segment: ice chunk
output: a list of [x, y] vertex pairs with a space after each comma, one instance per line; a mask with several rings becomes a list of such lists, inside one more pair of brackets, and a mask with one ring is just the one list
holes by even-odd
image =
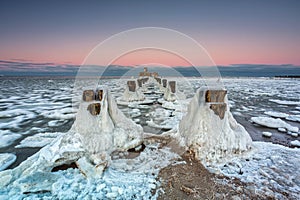
[[300, 141], [296, 140], [292, 141], [289, 143], [293, 146], [300, 147]]
[[293, 132], [298, 132], [299, 128], [297, 127], [292, 126], [284, 121], [280, 119], [276, 119], [268, 117], [252, 117], [251, 120], [257, 124], [271, 128], [285, 128], [290, 131]]
[[91, 162], [90, 160], [85, 157], [81, 157], [76, 163], [80, 170], [84, 175], [88, 177], [101, 178], [102, 176], [103, 171], [107, 164], [107, 162], [105, 161], [101, 163], [97, 163], [96, 165], [92, 163]]
[[262, 132], [262, 135], [266, 137], [271, 137], [272, 135], [272, 133], [270, 132]]
[[293, 133], [292, 131], [291, 136], [296, 137], [298, 137], [298, 133]]
[[16, 158], [17, 158], [16, 155], [15, 155], [11, 153], [1, 153], [0, 156], [0, 171], [4, 170], [8, 167], [15, 162]]
[[288, 131], [284, 128], [280, 128], [282, 127], [278, 128], [278, 131], [281, 132], [286, 132]]

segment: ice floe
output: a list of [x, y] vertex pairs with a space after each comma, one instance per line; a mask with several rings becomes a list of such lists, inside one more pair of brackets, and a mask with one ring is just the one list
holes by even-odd
[[12, 144], [15, 140], [19, 139], [22, 135], [20, 134], [10, 132], [12, 131], [6, 130], [0, 130], [0, 148], [6, 147]]
[[279, 118], [285, 118], [289, 116], [289, 114], [283, 113], [281, 112], [267, 111], [263, 113], [272, 117]]
[[270, 132], [262, 132], [262, 135], [266, 137], [271, 137], [272, 135], [272, 133]]
[[290, 131], [293, 132], [298, 132], [299, 130], [299, 128], [291, 125], [282, 120], [278, 118], [275, 119], [270, 117], [252, 117], [251, 120], [257, 124], [271, 128], [285, 128]]
[[64, 133], [57, 132], [53, 132], [55, 133], [39, 133], [32, 136], [29, 136], [22, 140], [19, 145], [18, 144], [15, 148], [35, 147], [43, 147], [51, 143], [54, 139], [63, 134]]

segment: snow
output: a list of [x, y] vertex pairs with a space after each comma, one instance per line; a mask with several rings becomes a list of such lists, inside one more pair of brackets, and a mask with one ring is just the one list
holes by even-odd
[[266, 137], [271, 137], [272, 135], [272, 133], [270, 132], [262, 132], [262, 135]]
[[300, 141], [296, 140], [290, 142], [291, 144], [292, 145], [298, 147], [300, 147]]
[[7, 130], [0, 130], [0, 148], [6, 147], [9, 146], [15, 142], [15, 140], [19, 139], [21, 136], [21, 134], [12, 133], [11, 131]]
[[276, 119], [268, 117], [251, 117], [251, 121], [255, 122], [257, 124], [271, 128], [285, 128], [290, 131], [293, 132], [298, 132], [299, 130], [299, 128], [297, 127], [295, 127], [278, 118]]
[[0, 156], [0, 171], [6, 170], [5, 169], [15, 162], [16, 158], [17, 158], [16, 155], [15, 155], [11, 153], [1, 153]]
[[[175, 137], [184, 145], [191, 148], [195, 153], [197, 158], [204, 164], [217, 162], [248, 150], [251, 148], [252, 140], [244, 127], [237, 123], [230, 112], [227, 105], [223, 120], [210, 109], [210, 104], [205, 102], [205, 94], [208, 89], [207, 87], [201, 87], [198, 91], [190, 103], [187, 114], [181, 119], [179, 126], [179, 131]], [[225, 97], [225, 103], [228, 105], [227, 97]]]

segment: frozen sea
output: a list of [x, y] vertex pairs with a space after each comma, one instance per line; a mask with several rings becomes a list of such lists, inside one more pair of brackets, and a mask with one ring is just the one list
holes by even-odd
[[[53, 139], [62, 134], [70, 129], [75, 119], [76, 111], [76, 105], [72, 104], [72, 98], [79, 94], [73, 92], [74, 82], [74, 78], [48, 77], [20, 77], [14, 78], [0, 77], [0, 155], [2, 155], [0, 162], [9, 169], [17, 166], [24, 160], [35, 153], [42, 147], [50, 143]], [[282, 145], [293, 148], [299, 145], [300, 135], [299, 137], [300, 117], [300, 79], [251, 78], [223, 78], [223, 83], [228, 91], [228, 97], [230, 104], [231, 111], [236, 120], [244, 126], [251, 136], [254, 141], [264, 141]], [[181, 114], [175, 113], [173, 109], [168, 109], [157, 102], [161, 94], [145, 94], [155, 100], [155, 103], [150, 105], [143, 105], [119, 106], [126, 116], [132, 118], [137, 123], [142, 125], [145, 132], [150, 132], [159, 134], [172, 128], [180, 119]], [[176, 78], [179, 90], [183, 92], [187, 98], [191, 98], [197, 89], [204, 84], [203, 80], [194, 78], [178, 79]], [[99, 84], [108, 87], [115, 98], [120, 97], [123, 93], [126, 80], [120, 79], [105, 79], [99, 81]], [[88, 85], [88, 80], [81, 80]], [[269, 134], [263, 134], [263, 132], [271, 133], [271, 138]]]

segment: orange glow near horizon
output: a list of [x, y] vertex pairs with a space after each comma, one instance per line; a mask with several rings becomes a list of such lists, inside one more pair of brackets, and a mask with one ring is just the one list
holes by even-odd
[[[272, 65], [289, 64], [300, 65], [300, 57], [296, 54], [300, 51], [300, 47], [295, 45], [291, 46], [285, 46], [279, 43], [258, 45], [254, 43], [252, 44], [246, 41], [231, 43], [229, 41], [223, 40], [213, 41], [212, 39], [206, 38], [205, 47], [214, 62], [218, 65], [245, 64], [268, 64]], [[0, 52], [0, 60], [11, 60], [18, 59], [33, 62], [51, 62], [59, 64], [68, 64], [81, 65], [91, 51], [97, 44], [90, 42], [95, 40], [91, 40], [88, 42], [76, 42], [72, 41], [52, 43], [46, 42], [42, 49], [35, 44], [21, 43], [15, 46], [8, 46]], [[182, 58], [169, 52], [165, 52], [157, 50], [153, 51], [147, 50], [132, 52], [122, 56], [113, 62], [112, 64], [127, 66], [138, 65], [144, 63], [161, 63], [170, 66], [190, 66], [190, 64]], [[290, 49], [299, 49], [299, 51], [290, 51]]]

